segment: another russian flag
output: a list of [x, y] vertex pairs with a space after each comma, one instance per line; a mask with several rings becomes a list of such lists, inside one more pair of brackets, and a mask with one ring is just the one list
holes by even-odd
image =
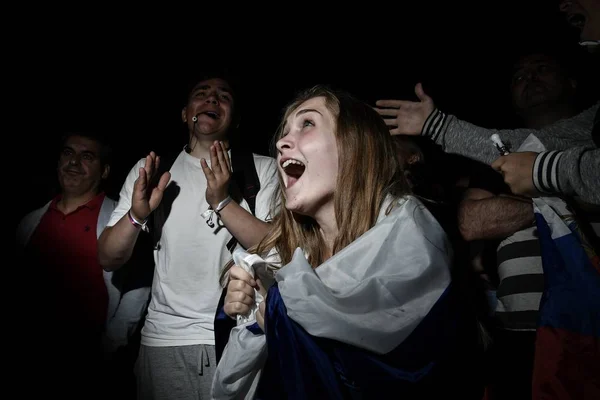
[[534, 208], [542, 253], [542, 257], [545, 280], [545, 289], [540, 305], [540, 320], [537, 332], [536, 349], [532, 390], [534, 399], [600, 399], [600, 258], [578, 228], [577, 221], [560, 198], [535, 198]]

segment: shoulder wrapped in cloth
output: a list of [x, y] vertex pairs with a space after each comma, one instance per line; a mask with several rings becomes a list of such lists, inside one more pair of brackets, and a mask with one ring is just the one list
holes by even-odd
[[[423, 205], [412, 196], [401, 200], [389, 215], [385, 217], [384, 207], [376, 226], [317, 268], [312, 270], [301, 249], [297, 249], [291, 262], [276, 273], [276, 284], [269, 289], [266, 310], [266, 335], [252, 322], [233, 329], [213, 382], [213, 396], [217, 399], [262, 398], [369, 398], [393, 391], [395, 398], [424, 392], [430, 389], [448, 391], [439, 385], [449, 369], [459, 369], [445, 364], [454, 347], [458, 322], [450, 288], [451, 248], [444, 231]], [[471, 378], [465, 375], [463, 384]]]

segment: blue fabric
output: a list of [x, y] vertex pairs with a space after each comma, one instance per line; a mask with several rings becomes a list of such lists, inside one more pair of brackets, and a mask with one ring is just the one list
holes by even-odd
[[577, 227], [576, 219], [568, 222], [569, 233], [561, 236], [552, 234], [554, 227], [559, 227], [561, 223], [567, 224], [568, 220], [560, 218], [551, 208], [536, 209], [535, 216], [542, 254], [542, 262], [545, 280], [545, 286], [540, 305], [540, 319], [537, 331], [532, 390], [534, 398], [563, 399], [600, 398], [600, 376], [598, 372], [600, 364], [600, 257]]
[[[470, 392], [475, 392], [472, 398], [482, 398], [472, 374], [456, 366], [464, 364], [471, 355], [458, 344], [458, 314], [453, 301], [452, 289], [448, 288], [420, 324], [402, 344], [388, 354], [380, 355], [335, 341], [312, 336], [287, 316], [287, 311], [276, 284], [269, 291], [267, 298], [266, 327], [268, 358], [257, 393], [258, 399], [317, 399], [408, 398], [462, 392], [463, 398]], [[463, 356], [462, 360], [453, 358], [457, 352]], [[457, 376], [462, 376], [462, 382], [454, 380]]]
[[551, 229], [543, 215], [536, 212], [535, 216], [540, 243], [545, 281], [545, 288], [540, 306], [540, 320], [539, 325], [565, 329], [582, 334], [600, 337], [600, 279], [598, 255], [582, 238], [577, 232], [576, 223], [572, 222], [569, 226], [572, 233], [553, 240]]
[[256, 321], [255, 323], [248, 326], [245, 328], [247, 329], [251, 332], [255, 334], [255, 335], [264, 334], [263, 330], [260, 327]]

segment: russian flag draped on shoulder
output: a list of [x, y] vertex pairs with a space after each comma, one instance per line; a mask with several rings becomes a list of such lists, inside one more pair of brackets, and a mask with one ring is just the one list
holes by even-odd
[[[542, 256], [542, 264], [544, 275], [544, 290], [539, 308], [540, 319], [537, 330], [532, 389], [533, 399], [600, 399], [600, 306], [600, 259], [598, 253], [590, 244], [581, 230], [576, 217], [563, 199], [556, 197], [539, 197], [532, 200]], [[545, 151], [545, 147], [535, 135], [531, 133], [517, 151]]]
[[542, 254], [542, 259], [545, 281], [545, 287], [540, 306], [540, 320], [537, 332], [533, 384], [533, 399], [600, 399], [600, 258], [578, 227], [577, 221], [562, 199], [550, 197], [534, 198], [534, 209]]
[[[316, 269], [310, 267], [301, 249], [297, 249], [291, 262], [276, 273], [276, 284], [268, 289], [265, 334], [252, 322], [237, 326], [232, 331], [213, 380], [213, 396], [217, 399], [286, 398], [299, 399], [364, 397], [369, 398], [391, 391], [399, 397], [432, 391], [448, 391], [457, 360], [450, 357], [457, 349], [458, 310], [453, 299], [450, 274], [452, 250], [443, 229], [418, 199], [410, 196], [401, 200], [388, 216], [383, 206], [378, 224]], [[462, 387], [472, 379], [462, 371]]]

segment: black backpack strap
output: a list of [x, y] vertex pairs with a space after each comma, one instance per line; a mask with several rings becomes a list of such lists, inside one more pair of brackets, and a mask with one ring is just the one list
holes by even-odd
[[[255, 216], [256, 201], [256, 197], [261, 187], [252, 151], [242, 146], [238, 146], [231, 149], [231, 160], [233, 172], [230, 190], [230, 194], [233, 199], [239, 203], [244, 198], [248, 204], [251, 212]], [[227, 245], [228, 250], [232, 253], [238, 241], [233, 236]]]
[[233, 173], [232, 179], [239, 190], [241, 195], [247, 202], [253, 215], [255, 214], [256, 201], [256, 197], [260, 189], [260, 183], [254, 160], [254, 155], [250, 150], [240, 146], [241, 147], [233, 147], [231, 152], [232, 156], [231, 158]]

